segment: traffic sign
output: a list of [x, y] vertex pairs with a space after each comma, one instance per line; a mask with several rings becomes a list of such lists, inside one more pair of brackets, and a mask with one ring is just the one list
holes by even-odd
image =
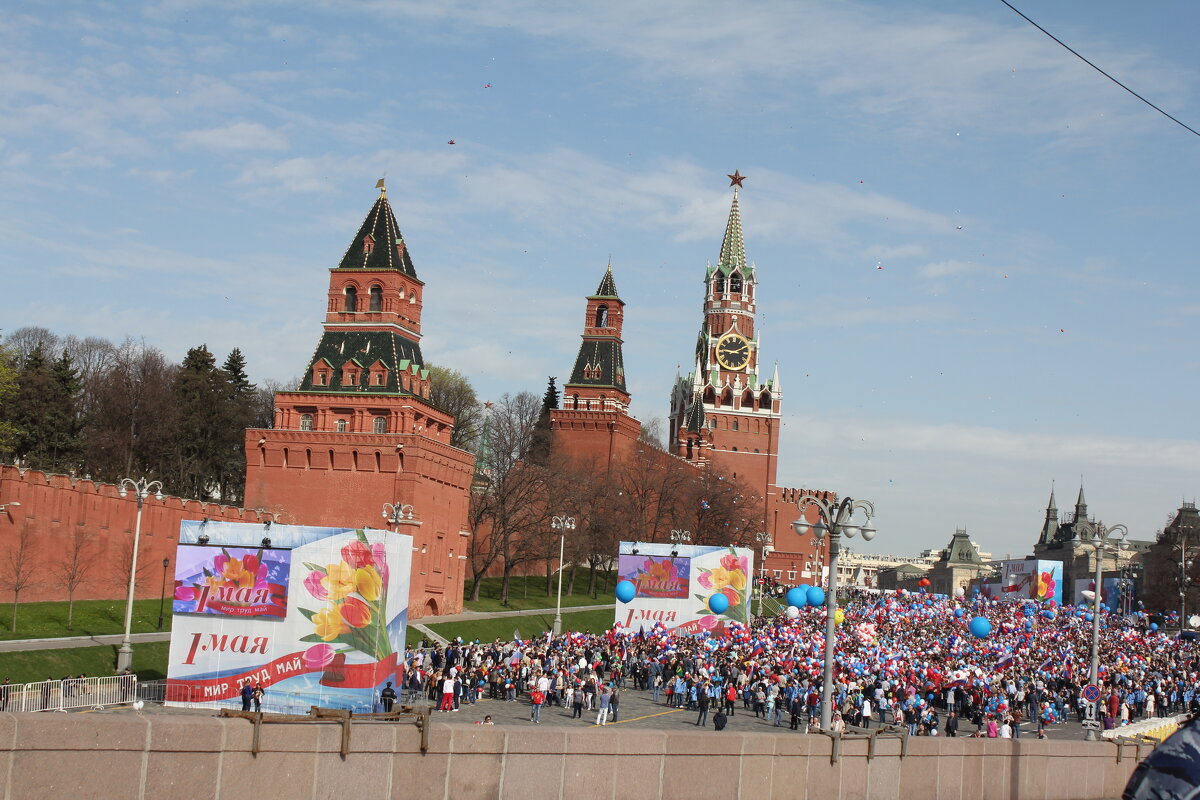
[[1082, 698], [1091, 704], [1099, 700], [1101, 693], [1099, 687], [1093, 684], [1089, 684], [1082, 689]]
[[1101, 722], [1094, 720], [1084, 720], [1082, 723], [1082, 727], [1086, 729], [1094, 729], [1098, 730], [1102, 728]]

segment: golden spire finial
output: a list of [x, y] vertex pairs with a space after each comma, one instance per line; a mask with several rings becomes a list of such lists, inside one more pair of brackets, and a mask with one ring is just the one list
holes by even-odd
[[386, 196], [386, 188], [385, 184], [386, 176], [386, 171], [383, 175], [376, 183], [376, 188], [380, 189], [381, 195]]

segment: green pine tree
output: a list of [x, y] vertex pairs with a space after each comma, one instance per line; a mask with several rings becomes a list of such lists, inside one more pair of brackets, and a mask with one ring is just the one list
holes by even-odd
[[17, 377], [17, 389], [10, 402], [5, 404], [6, 421], [18, 430], [12, 450], [14, 457], [32, 468], [51, 472], [72, 473], [80, 467], [82, 458], [81, 422], [78, 411], [80, 388], [77, 374], [67, 353], [53, 363], [48, 362], [39, 345], [24, 359]]
[[177, 489], [181, 495], [204, 500], [211, 499], [219, 493], [223, 470], [227, 457], [225, 443], [228, 438], [228, 418], [226, 401], [229, 395], [229, 380], [224, 371], [217, 368], [215, 359], [204, 344], [188, 351], [175, 379], [173, 390], [178, 416], [178, 425], [176, 433]]
[[555, 383], [556, 377], [549, 377], [548, 385], [543, 397], [539, 417], [534, 428], [529, 454], [529, 461], [534, 464], [544, 465], [548, 462], [552, 448], [551, 411], [559, 408], [559, 392]]
[[234, 348], [229, 354], [222, 367], [227, 383], [227, 388], [223, 411], [227, 419], [222, 446], [224, 457], [222, 463], [219, 490], [223, 502], [240, 504], [244, 493], [246, 463], [244, 445], [245, 429], [252, 426], [256, 411], [257, 387], [249, 381], [246, 371], [246, 361], [239, 348]]
[[15, 425], [10, 416], [12, 407], [11, 402], [19, 391], [18, 377], [19, 373], [12, 355], [10, 351], [0, 346], [0, 455], [10, 455], [14, 452], [19, 436], [19, 428]]
[[51, 369], [54, 391], [54, 403], [47, 410], [47, 417], [51, 426], [49, 439], [50, 449], [47, 460], [48, 467], [53, 471], [74, 474], [82, 466], [84, 454], [83, 419], [80, 412], [81, 394], [81, 384], [78, 373], [68, 352], [64, 350]]

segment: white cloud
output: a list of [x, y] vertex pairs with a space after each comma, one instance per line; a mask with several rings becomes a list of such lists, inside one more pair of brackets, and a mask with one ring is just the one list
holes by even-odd
[[[538, 2], [483, 3], [469, 2], [416, 3], [409, 0], [369, 0], [357, 6], [366, 11], [410, 19], [451, 20], [461, 26], [516, 29], [567, 48], [580, 47], [623, 58], [649, 79], [660, 81], [665, 74], [682, 80], [682, 85], [726, 100], [730, 94], [765, 96], [777, 104], [813, 91], [845, 100], [846, 114], [895, 120], [898, 131], [927, 133], [934, 130], [951, 139], [964, 129], [986, 133], [1013, 132], [1053, 136], [1078, 141], [1103, 133], [1151, 123], [1148, 113], [1083, 64], [1013, 15], [912, 14], [912, 8], [894, 8], [883, 3], [811, 2], [744, 4], [671, 0], [649, 4], [635, 0], [618, 0], [600, 5], [549, 6]], [[1102, 39], [1079, 32], [1064, 32], [1080, 50], [1134, 86], [1154, 86], [1158, 102], [1183, 98], [1193, 76], [1177, 65], [1161, 65], [1144, 53], [1119, 49]]]
[[286, 149], [288, 145], [287, 137], [278, 131], [271, 130], [259, 123], [241, 121], [210, 129], [185, 131], [179, 135], [179, 143], [186, 148], [198, 148], [216, 150], [277, 150]]
[[924, 256], [928, 254], [928, 247], [924, 245], [915, 243], [907, 243], [896, 245], [886, 245], [880, 244], [869, 246], [863, 250], [863, 255], [869, 259], [876, 259], [882, 261], [888, 261], [910, 257]]
[[56, 165], [67, 169], [76, 168], [87, 168], [106, 167], [110, 165], [109, 159], [97, 154], [87, 152], [79, 147], [74, 147], [51, 156], [51, 161]]
[[969, 261], [953, 260], [947, 260], [927, 264], [918, 269], [918, 274], [924, 278], [942, 278], [971, 273], [980, 269], [979, 265]]
[[930, 455], [941, 453], [965, 456], [984, 462], [999, 460], [1014, 462], [1051, 464], [1065, 462], [1108, 467], [1176, 469], [1191, 473], [1198, 472], [1196, 455], [1200, 442], [1180, 439], [1168, 440], [1093, 434], [1063, 434], [1016, 432], [983, 426], [894, 420], [825, 417], [819, 418], [796, 415], [788, 419], [800, 429], [805, 448], [897, 451]]

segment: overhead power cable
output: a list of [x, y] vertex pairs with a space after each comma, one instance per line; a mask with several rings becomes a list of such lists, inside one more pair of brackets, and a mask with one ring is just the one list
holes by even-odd
[[1045, 29], [1006, 0], [1000, 0], [1003, 4], [1061, 46], [1098, 72], [1153, 109], [1193, 134], [1200, 136], [1200, 132], [1178, 119], [1126, 85], [1091, 61]]

